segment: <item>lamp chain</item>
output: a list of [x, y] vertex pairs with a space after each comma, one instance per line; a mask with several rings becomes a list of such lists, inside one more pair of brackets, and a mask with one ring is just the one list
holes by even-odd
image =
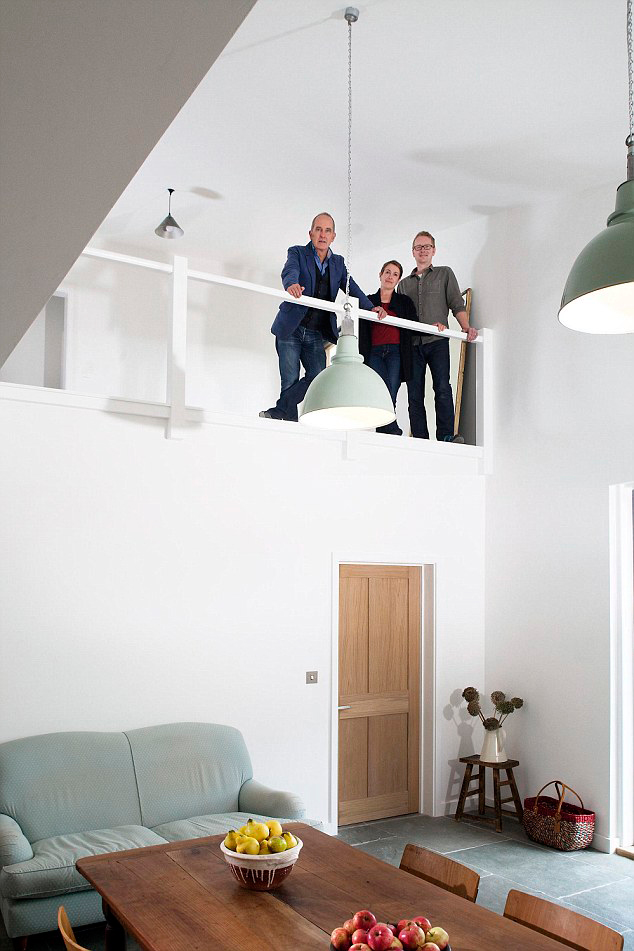
[[347, 272], [346, 285], [346, 300], [344, 306], [349, 317], [350, 313], [349, 293], [350, 289], [350, 265], [352, 245], [352, 236], [351, 232], [352, 226], [352, 23], [352, 19], [348, 19], [348, 228], [347, 245], [346, 268]]
[[634, 67], [632, 64], [632, 0], [627, 0], [627, 73], [629, 86], [630, 100], [630, 139], [634, 139]]

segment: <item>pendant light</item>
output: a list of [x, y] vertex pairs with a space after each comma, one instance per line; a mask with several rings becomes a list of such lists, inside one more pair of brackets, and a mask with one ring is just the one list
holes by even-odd
[[348, 7], [344, 13], [348, 26], [348, 245], [345, 263], [347, 271], [345, 310], [346, 311], [332, 364], [318, 374], [308, 388], [301, 411], [300, 422], [309, 427], [339, 430], [374, 429], [392, 422], [396, 418], [390, 394], [385, 383], [375, 371], [365, 365], [359, 351], [357, 338], [354, 333], [354, 323], [350, 315], [352, 308], [350, 300], [351, 214], [351, 171], [352, 89], [351, 48], [352, 23], [358, 19], [359, 11], [353, 7]]
[[627, 0], [627, 33], [629, 100], [629, 134], [626, 140], [627, 151], [627, 180], [617, 188], [615, 212], [607, 219], [607, 227], [589, 242], [579, 255], [574, 263], [565, 286], [558, 318], [561, 323], [572, 329], [589, 333], [608, 334], [634, 332], [634, 106], [632, 40], [632, 0]]
[[168, 188], [169, 197], [168, 202], [168, 214], [155, 230], [155, 234], [161, 238], [174, 239], [183, 236], [184, 232], [171, 215], [171, 198], [174, 188]]

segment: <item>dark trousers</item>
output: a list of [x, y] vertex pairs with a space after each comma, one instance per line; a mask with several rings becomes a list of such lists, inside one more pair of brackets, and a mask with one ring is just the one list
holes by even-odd
[[[278, 355], [281, 385], [281, 393], [276, 405], [268, 411], [273, 418], [294, 421], [298, 421], [298, 404], [303, 401], [310, 383], [326, 366], [326, 356], [324, 346], [324, 338], [320, 332], [308, 329], [301, 325], [287, 338], [276, 338], [276, 347]], [[300, 379], [300, 364], [304, 367], [305, 375]]]
[[412, 347], [412, 378], [408, 383], [409, 412], [412, 436], [419, 438], [429, 438], [426, 413], [424, 404], [426, 367], [429, 366], [433, 382], [436, 416], [436, 437], [440, 442], [454, 437], [454, 410], [452, 390], [449, 379], [450, 360], [448, 339], [440, 339], [418, 345]]
[[[376, 372], [383, 380], [387, 386], [391, 396], [394, 407], [396, 408], [396, 402], [401, 380], [401, 368], [400, 344], [385, 344], [371, 347], [367, 365]], [[377, 428], [377, 432], [391, 434], [402, 435], [402, 431], [395, 420], [387, 425]]]

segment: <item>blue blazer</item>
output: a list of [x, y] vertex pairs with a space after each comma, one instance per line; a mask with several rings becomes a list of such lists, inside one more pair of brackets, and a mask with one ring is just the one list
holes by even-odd
[[[305, 288], [303, 293], [307, 296], [314, 296], [316, 267], [312, 246], [310, 242], [305, 246], [293, 246], [288, 249], [287, 260], [281, 274], [284, 289], [297, 282]], [[270, 331], [277, 337], [284, 339], [290, 337], [301, 323], [308, 310], [306, 305], [294, 304], [289, 301], [282, 301]], [[345, 292], [347, 273], [343, 256], [332, 253], [329, 259], [330, 300], [335, 301], [339, 288]], [[358, 299], [362, 309], [372, 310], [375, 306], [350, 277], [350, 294]], [[336, 314], [330, 313], [330, 334], [326, 336], [329, 341], [335, 344], [338, 336]]]

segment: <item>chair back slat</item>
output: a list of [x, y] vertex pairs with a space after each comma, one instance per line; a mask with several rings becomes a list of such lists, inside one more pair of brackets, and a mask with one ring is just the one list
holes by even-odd
[[470, 901], [475, 902], [477, 897], [480, 877], [476, 872], [457, 862], [444, 856], [424, 848], [409, 843], [404, 850], [400, 865], [401, 869]]
[[624, 943], [624, 936], [600, 923], [549, 901], [512, 889], [508, 894], [504, 912], [504, 916], [547, 936], [554, 937], [564, 945], [577, 951], [621, 951]]
[[60, 906], [58, 912], [58, 926], [63, 938], [67, 951], [88, 951], [85, 948], [77, 943], [74, 933], [66, 912], [64, 906]]

